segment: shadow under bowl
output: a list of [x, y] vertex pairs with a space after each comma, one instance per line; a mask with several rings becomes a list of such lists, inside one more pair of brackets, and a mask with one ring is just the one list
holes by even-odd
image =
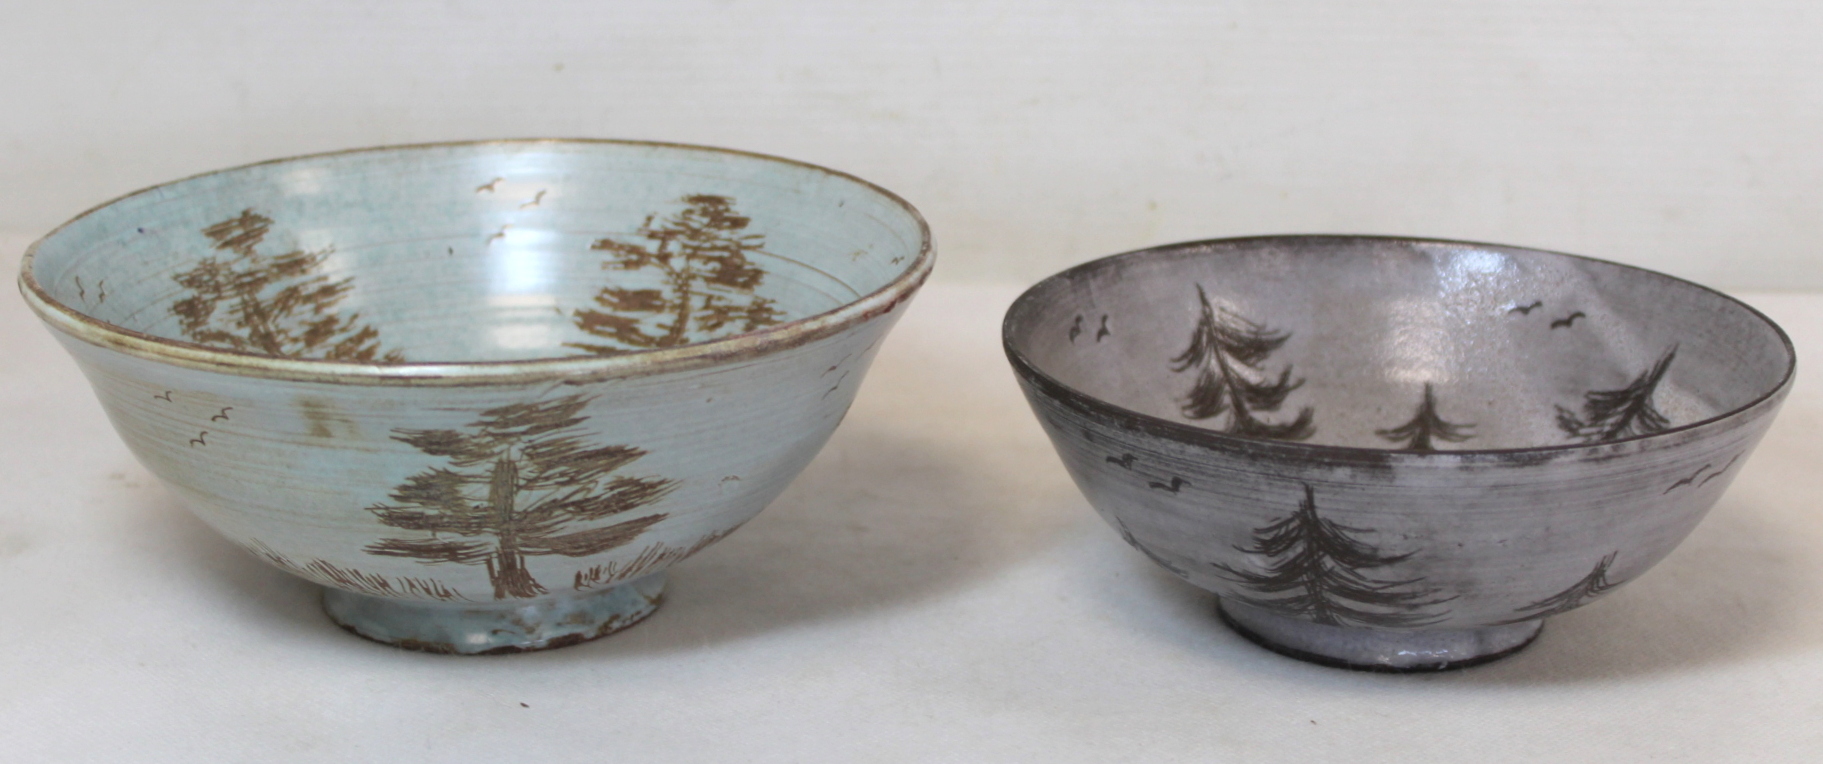
[[1066, 270], [1033, 286], [1010, 307], [1003, 326], [1005, 350], [1030, 403], [1079, 489], [1123, 538], [1173, 574], [1222, 597], [1224, 619], [1255, 641], [1315, 662], [1376, 670], [1426, 670], [1470, 665], [1514, 652], [1533, 638], [1544, 618], [1575, 608], [1634, 578], [1671, 552], [1718, 499], [1771, 422], [1791, 383], [1796, 359], [1789, 339], [1766, 316], [1718, 292], [1656, 272], [1576, 256], [1496, 245], [1389, 237], [1277, 236], [1184, 243], [1117, 255]]
[[815, 455], [842, 418], [883, 337], [933, 265], [928, 227], [899, 197], [851, 176], [789, 160], [705, 147], [615, 141], [520, 140], [378, 148], [281, 160], [210, 173], [141, 191], [88, 211], [30, 248], [19, 280], [27, 301], [81, 366], [116, 429], [137, 457], [218, 532], [276, 566], [326, 587], [325, 610], [349, 631], [391, 644], [449, 654], [508, 652], [573, 644], [631, 625], [657, 607], [665, 569], [728, 534], [767, 505]]

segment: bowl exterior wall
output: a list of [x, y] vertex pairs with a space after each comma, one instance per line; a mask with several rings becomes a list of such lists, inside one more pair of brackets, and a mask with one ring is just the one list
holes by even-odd
[[1731, 417], [1663, 436], [1589, 447], [1450, 455], [1323, 449], [1221, 436], [1190, 439], [1162, 431], [1146, 418], [1121, 415], [1021, 369], [1021, 387], [1068, 470], [1093, 507], [1131, 544], [1182, 579], [1222, 596], [1316, 623], [1386, 629], [1467, 628], [1531, 620], [1572, 609], [1637, 576], [1668, 554], [1696, 525], [1736, 475], [1771, 422], [1788, 388]]
[[902, 311], [904, 301], [837, 334], [783, 350], [734, 356], [712, 366], [649, 375], [586, 379], [556, 377], [533, 384], [382, 386], [260, 379], [158, 363], [53, 332], [79, 362], [112, 422], [133, 453], [201, 518], [231, 540], [283, 569], [317, 583], [367, 595], [450, 602], [526, 599], [598, 590], [659, 571], [724, 536], [765, 508], [811, 460], [843, 417], [884, 335]]

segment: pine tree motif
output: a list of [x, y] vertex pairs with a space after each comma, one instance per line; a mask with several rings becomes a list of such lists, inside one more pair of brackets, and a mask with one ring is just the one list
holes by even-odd
[[1607, 574], [1618, 555], [1617, 551], [1604, 556], [1586, 576], [1557, 594], [1525, 605], [1514, 610], [1524, 615], [1507, 621], [1513, 623], [1533, 620], [1563, 613], [1580, 606], [1620, 584], [1608, 581]]
[[1425, 383], [1422, 400], [1412, 419], [1397, 427], [1374, 431], [1380, 436], [1390, 441], [1405, 443], [1404, 450], [1417, 451], [1435, 451], [1433, 440], [1449, 442], [1461, 442], [1474, 437], [1470, 431], [1474, 424], [1456, 424], [1445, 421], [1437, 414], [1433, 385]]
[[221, 255], [204, 258], [192, 269], [175, 275], [173, 279], [191, 295], [173, 304], [171, 310], [180, 320], [180, 331], [200, 344], [283, 357], [394, 363], [404, 361], [401, 351], [381, 352], [377, 328], [360, 323], [358, 313], [343, 315], [332, 310], [352, 291], [353, 277], [334, 280], [317, 272], [333, 250], [297, 250], [269, 256], [257, 251], [274, 221], [247, 208], [240, 215], [201, 230]]
[[1623, 389], [1586, 392], [1581, 418], [1565, 407], [1557, 406], [1557, 423], [1570, 437], [1588, 444], [1600, 443], [1659, 432], [1667, 428], [1669, 421], [1652, 403], [1653, 395], [1675, 357], [1677, 348], [1673, 346], [1649, 369]]
[[1258, 366], [1289, 339], [1289, 333], [1275, 332], [1224, 309], [1218, 315], [1200, 284], [1196, 286], [1201, 306], [1200, 317], [1187, 350], [1172, 360], [1174, 372], [1197, 371], [1196, 382], [1180, 408], [1184, 416], [1193, 419], [1206, 419], [1226, 414], [1230, 417], [1224, 432], [1241, 436], [1301, 441], [1314, 434], [1313, 410], [1305, 406], [1291, 423], [1269, 424], [1255, 417], [1256, 412], [1276, 412], [1290, 393], [1302, 385], [1304, 380], [1291, 380], [1292, 367], [1286, 366], [1275, 380]]
[[1253, 590], [1257, 596], [1241, 596], [1238, 600], [1258, 607], [1293, 613], [1318, 623], [1337, 626], [1414, 627], [1438, 623], [1448, 615], [1433, 608], [1456, 598], [1438, 596], [1437, 589], [1421, 586], [1422, 579], [1376, 580], [1361, 571], [1398, 564], [1414, 554], [1385, 555], [1350, 535], [1374, 531], [1341, 525], [1318, 516], [1313, 489], [1305, 484], [1305, 497], [1295, 514], [1256, 530], [1252, 546], [1236, 547], [1240, 551], [1273, 559], [1264, 572], [1243, 571], [1216, 562], [1211, 565]]
[[681, 200], [687, 207], [660, 222], [650, 215], [636, 233], [645, 243], [601, 238], [591, 248], [609, 254], [602, 268], [611, 271], [655, 270], [663, 277], [663, 288], [633, 289], [610, 285], [601, 289], [593, 300], [600, 309], [576, 309], [571, 316], [577, 327], [591, 335], [609, 340], [615, 344], [570, 343], [566, 345], [601, 355], [613, 355], [640, 349], [674, 347], [695, 341], [754, 330], [779, 323], [782, 315], [772, 300], [754, 294], [767, 273], [748, 258], [763, 247], [762, 235], [745, 233], [751, 219], [734, 213], [732, 198], [712, 195], [691, 195]]
[[675, 489], [679, 481], [663, 478], [614, 476], [614, 472], [648, 453], [626, 445], [594, 446], [585, 442], [577, 426], [589, 418], [579, 413], [591, 399], [575, 394], [543, 403], [515, 404], [487, 410], [462, 430], [396, 430], [393, 438], [446, 461], [448, 467], [433, 467], [409, 477], [389, 495], [394, 503], [367, 507], [385, 526], [428, 533], [429, 537], [383, 539], [365, 548], [370, 554], [417, 559], [425, 563], [485, 564], [497, 599], [534, 597], [547, 591], [526, 569], [525, 558], [537, 555], [589, 556], [624, 545], [667, 516], [663, 513], [591, 527], [574, 526], [616, 517], [653, 503]]

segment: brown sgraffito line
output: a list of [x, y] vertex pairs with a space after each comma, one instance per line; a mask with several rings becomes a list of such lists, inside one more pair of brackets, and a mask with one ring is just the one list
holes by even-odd
[[565, 346], [600, 355], [614, 355], [640, 349], [675, 347], [693, 342], [747, 332], [781, 323], [785, 317], [773, 300], [757, 292], [769, 273], [749, 256], [764, 253], [764, 235], [748, 230], [752, 220], [736, 211], [734, 198], [697, 193], [679, 200], [685, 208], [663, 218], [654, 212], [631, 237], [596, 239], [590, 249], [604, 253], [603, 268], [615, 271], [643, 271], [662, 277], [663, 287], [638, 290], [610, 283], [596, 293], [593, 307], [579, 308], [571, 313], [574, 325], [584, 333], [608, 342], [570, 342]]
[[262, 543], [254, 540], [248, 550], [289, 573], [326, 586], [334, 586], [370, 596], [405, 597], [443, 601], [473, 601], [458, 591], [436, 580], [411, 577], [390, 578], [382, 575], [366, 573], [352, 568], [344, 568], [316, 557], [306, 565], [300, 565]]
[[692, 546], [685, 548], [673, 547], [663, 544], [654, 544], [646, 548], [636, 557], [623, 566], [612, 563], [594, 566], [575, 574], [573, 588], [578, 591], [587, 591], [624, 582], [658, 570], [689, 557], [725, 537], [735, 529], [729, 529], [704, 536]]
[[[212, 252], [172, 278], [186, 295], [169, 306], [170, 313], [179, 319], [179, 329], [187, 339], [206, 346], [282, 357], [350, 361], [398, 362], [404, 360], [399, 350], [381, 352], [378, 328], [360, 321], [358, 312], [342, 312], [335, 310], [353, 290], [354, 277], [336, 278], [322, 272], [334, 247], [311, 251], [298, 249], [277, 253], [261, 252], [275, 221], [248, 208], [237, 215], [200, 230], [213, 243]], [[97, 299], [105, 300], [105, 284], [96, 284], [102, 292]]]

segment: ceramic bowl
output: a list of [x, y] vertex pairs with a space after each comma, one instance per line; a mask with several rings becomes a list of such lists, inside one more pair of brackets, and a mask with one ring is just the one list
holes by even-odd
[[356, 634], [400, 646], [455, 654], [552, 648], [604, 635], [639, 620], [656, 608], [665, 569], [731, 532], [777, 497], [837, 427], [883, 337], [933, 265], [928, 227], [904, 200], [851, 176], [783, 159], [701, 147], [631, 142], [526, 140], [382, 148], [288, 159], [212, 173], [141, 191], [89, 211], [40, 240], [25, 256], [21, 285], [27, 300], [82, 367], [118, 432], [137, 457], [214, 529], [278, 567], [324, 586], [329, 616]]
[[1791, 343], [1773, 322], [1735, 299], [1676, 278], [1604, 261], [1505, 246], [1399, 238], [1284, 236], [1186, 243], [1117, 255], [1064, 271], [1024, 292], [1005, 316], [1004, 345], [1030, 404], [1089, 503], [1130, 543], [1173, 574], [1219, 595], [1224, 619], [1255, 642], [1314, 662], [1381, 670], [1422, 670], [1470, 665], [1515, 651], [1533, 639], [1545, 618], [1582, 605], [1643, 573], [1684, 538], [1737, 475], [1789, 389], [1795, 364]]

